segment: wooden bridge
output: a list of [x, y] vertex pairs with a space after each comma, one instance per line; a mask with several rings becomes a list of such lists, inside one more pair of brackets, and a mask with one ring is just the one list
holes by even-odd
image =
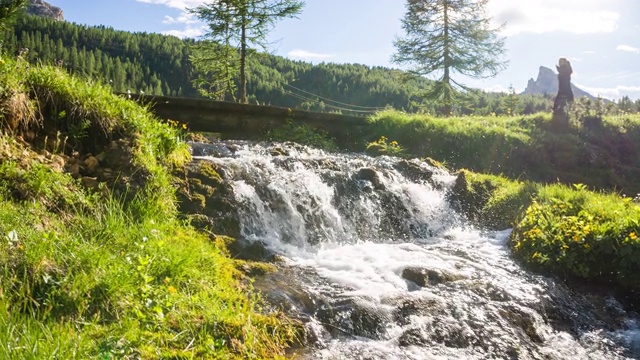
[[175, 120], [186, 123], [190, 131], [220, 133], [223, 138], [230, 139], [254, 139], [263, 138], [266, 131], [291, 123], [296, 124], [304, 124], [315, 129], [320, 129], [335, 139], [340, 147], [351, 148], [356, 142], [366, 138], [366, 133], [369, 123], [365, 117], [337, 114], [312, 112], [282, 107], [241, 104], [197, 98], [186, 98], [159, 96], [138, 95], [130, 94], [131, 97], [141, 103], [149, 104], [152, 111], [160, 118]]

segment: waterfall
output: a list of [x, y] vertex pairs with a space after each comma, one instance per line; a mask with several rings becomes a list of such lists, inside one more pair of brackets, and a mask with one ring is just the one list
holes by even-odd
[[294, 144], [262, 143], [231, 141], [212, 145], [192, 144], [196, 158], [214, 163], [231, 189], [243, 241], [262, 244], [280, 259], [281, 271], [255, 281], [257, 286], [273, 303], [305, 321], [310, 337], [310, 344], [299, 356], [310, 359], [617, 359], [640, 357], [640, 323], [636, 315], [610, 294], [578, 285], [568, 286], [557, 280], [531, 273], [512, 260], [508, 244], [509, 230], [488, 232], [475, 229], [455, 209], [448, 194], [455, 176], [424, 161], [350, 154], [328, 153]]

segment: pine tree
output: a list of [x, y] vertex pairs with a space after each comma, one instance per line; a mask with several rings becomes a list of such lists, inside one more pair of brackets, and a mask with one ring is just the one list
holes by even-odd
[[[209, 30], [206, 36], [210, 41], [212, 51], [221, 51], [227, 53], [230, 46], [239, 49], [239, 61], [238, 70], [240, 74], [239, 99], [240, 103], [247, 103], [247, 77], [246, 66], [249, 53], [249, 45], [256, 45], [264, 49], [266, 45], [266, 35], [278, 19], [295, 17], [302, 10], [303, 2], [295, 0], [212, 0], [189, 11], [194, 14], [201, 20], [208, 24]], [[233, 62], [234, 58], [230, 55], [226, 61]], [[234, 69], [230, 66], [226, 70]], [[194, 65], [198, 64], [197, 60]]]
[[0, 0], [0, 31], [4, 31], [18, 16], [24, 9], [28, 2], [27, 0]]
[[397, 50], [391, 60], [398, 64], [408, 64], [413, 68], [409, 71], [415, 76], [423, 76], [435, 73], [443, 74], [429, 93], [431, 97], [442, 99], [445, 115], [451, 115], [455, 86], [462, 89], [468, 88], [451, 78], [452, 72], [474, 78], [492, 77], [505, 68], [506, 63], [497, 59], [504, 51], [504, 40], [498, 36], [499, 29], [491, 29], [490, 20], [485, 14], [485, 7], [488, 0], [407, 0], [405, 16], [402, 21], [402, 26], [406, 33], [406, 37], [397, 39], [393, 42]]

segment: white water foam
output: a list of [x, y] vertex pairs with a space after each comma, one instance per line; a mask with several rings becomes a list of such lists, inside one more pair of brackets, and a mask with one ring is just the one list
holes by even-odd
[[[624, 359], [623, 352], [640, 355], [640, 328], [636, 320], [630, 320], [624, 327], [610, 331], [599, 329], [570, 333], [545, 322], [544, 303], [551, 298], [546, 293], [548, 280], [528, 273], [512, 260], [508, 244], [509, 230], [484, 233], [465, 224], [450, 207], [446, 192], [455, 178], [438, 169], [429, 168], [434, 174], [431, 182], [409, 180], [395, 168], [399, 159], [333, 155], [311, 149], [287, 148], [288, 156], [270, 156], [269, 146], [244, 145], [235, 155], [224, 158], [207, 158], [223, 167], [228, 181], [232, 181], [235, 196], [240, 208], [243, 235], [250, 241], [260, 241], [283, 257], [290, 266], [313, 270], [321, 281], [304, 285], [311, 294], [323, 294], [338, 299], [352, 299], [357, 306], [383, 319], [384, 331], [373, 338], [360, 335], [319, 337], [316, 350], [308, 357], [316, 359], [482, 359], [507, 357], [521, 359]], [[402, 272], [409, 268], [425, 269], [446, 275], [448, 279], [421, 287], [406, 279]], [[431, 306], [407, 315], [399, 322], [392, 319], [399, 305], [407, 302]], [[375, 169], [379, 188], [370, 180], [358, 180], [358, 170]], [[338, 187], [354, 183], [363, 191], [338, 193]], [[319, 332], [322, 324], [314, 318], [309, 325]], [[383, 211], [389, 201], [397, 201], [396, 208]], [[385, 225], [402, 233], [399, 237], [385, 230]], [[404, 341], [408, 334], [416, 334], [417, 341]]]

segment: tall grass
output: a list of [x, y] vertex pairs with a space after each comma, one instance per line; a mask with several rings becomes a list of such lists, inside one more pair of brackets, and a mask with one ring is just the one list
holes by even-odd
[[[27, 104], [36, 111], [13, 127], [5, 121], [0, 136], [0, 322], [0, 359], [165, 358], [278, 358], [297, 337], [297, 325], [278, 314], [261, 311], [261, 301], [236, 269], [236, 263], [229, 258], [223, 241], [200, 233], [177, 218], [175, 197], [170, 171], [189, 159], [187, 148], [180, 140], [179, 129], [160, 122], [144, 108], [112, 94], [109, 87], [75, 78], [55, 67], [27, 67], [19, 60], [1, 58], [0, 69], [6, 77], [0, 78], [0, 118], [6, 120], [12, 115], [6, 106], [13, 93], [27, 94]], [[50, 160], [16, 138], [16, 134], [58, 132], [69, 137], [81, 124], [86, 124], [86, 136], [78, 137], [77, 149], [95, 151], [115, 140], [126, 139], [133, 150], [130, 170], [143, 182], [125, 192], [89, 191], [69, 175], [49, 168]]]
[[640, 176], [640, 144], [632, 140], [640, 135], [640, 115], [630, 115], [607, 117], [602, 122], [573, 121], [570, 127], [560, 131], [554, 127], [550, 114], [538, 114], [527, 116], [497, 117], [470, 117], [438, 118], [427, 115], [407, 114], [395, 111], [384, 111], [370, 117], [371, 127], [369, 142], [375, 141], [383, 136], [400, 144], [410, 156], [431, 157], [455, 169], [467, 168], [476, 172], [507, 176], [512, 179], [526, 179], [546, 183], [561, 181], [566, 184], [584, 183], [594, 188], [623, 191], [630, 195], [640, 192], [640, 184], [633, 180]]
[[511, 181], [503, 177], [478, 174], [463, 170], [454, 189], [454, 198], [471, 218], [483, 226], [494, 228], [512, 228], [511, 245], [515, 256], [526, 265], [538, 271], [554, 274], [567, 278], [578, 278], [607, 284], [625, 290], [640, 291], [640, 283], [636, 274], [640, 264], [640, 204], [627, 197], [621, 197], [615, 194], [588, 191], [584, 184], [563, 185], [559, 184], [547, 185], [525, 181]]

